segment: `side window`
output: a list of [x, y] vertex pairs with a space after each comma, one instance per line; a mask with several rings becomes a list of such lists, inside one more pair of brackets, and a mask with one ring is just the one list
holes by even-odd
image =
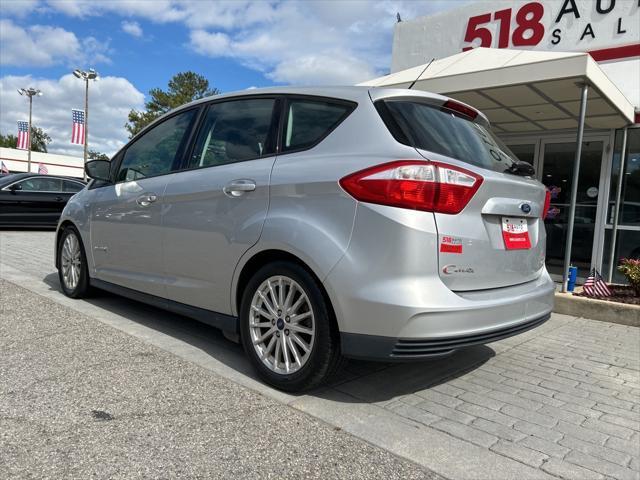
[[197, 138], [193, 155], [187, 168], [194, 168], [219, 165], [254, 159], [274, 153], [275, 149], [270, 137], [275, 100], [264, 98], [233, 100], [210, 105], [207, 111], [206, 116]]
[[126, 149], [125, 153], [116, 178], [117, 182], [137, 180], [142, 178], [164, 174], [171, 171], [174, 161], [185, 135], [188, 131], [195, 116], [197, 109], [191, 109], [174, 116], [157, 125], [143, 135]]
[[291, 99], [288, 103], [286, 123], [284, 131], [284, 140], [282, 146], [283, 151], [302, 149], [310, 147], [321, 139], [339, 124], [353, 109], [351, 105], [330, 101], [321, 101], [302, 99]]
[[77, 192], [83, 189], [84, 185], [77, 182], [71, 181], [63, 180], [63, 191], [66, 192]]
[[37, 192], [61, 192], [61, 179], [55, 178], [37, 177], [33, 177], [20, 182], [21, 189], [22, 191]]

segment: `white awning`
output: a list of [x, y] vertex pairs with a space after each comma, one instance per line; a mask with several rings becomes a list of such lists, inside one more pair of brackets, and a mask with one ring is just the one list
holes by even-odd
[[420, 76], [427, 64], [414, 67], [360, 84], [365, 86], [407, 88], [420, 75], [419, 79], [413, 88], [441, 94], [458, 99], [483, 111], [488, 117], [496, 131], [508, 133], [519, 132], [540, 132], [578, 128], [581, 86], [585, 82], [590, 86], [586, 111], [586, 128], [605, 129], [618, 128], [634, 123], [634, 107], [587, 53], [566, 53], [503, 49], [476, 48], [469, 51], [434, 61]]

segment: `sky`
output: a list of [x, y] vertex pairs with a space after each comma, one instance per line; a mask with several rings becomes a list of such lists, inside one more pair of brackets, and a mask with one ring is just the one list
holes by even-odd
[[34, 98], [33, 124], [44, 129], [52, 138], [49, 152], [82, 156], [82, 147], [70, 144], [71, 108], [84, 109], [84, 83], [69, 73], [76, 68], [96, 68], [101, 78], [90, 84], [89, 148], [112, 155], [126, 142], [128, 135], [124, 128], [130, 108], [142, 110], [149, 88], [166, 88], [168, 80], [177, 72], [191, 70], [206, 77], [212, 86], [224, 92], [274, 85], [327, 85], [354, 84], [389, 72], [393, 33], [397, 12], [405, 20], [455, 7], [456, 0], [341, 0], [307, 1], [117, 0], [0, 0], [0, 132], [16, 134], [18, 120], [28, 120], [28, 100], [17, 93], [18, 88], [34, 87], [42, 90], [44, 96]]

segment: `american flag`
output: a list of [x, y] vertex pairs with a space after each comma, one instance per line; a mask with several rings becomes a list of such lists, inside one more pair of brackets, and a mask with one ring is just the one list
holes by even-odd
[[81, 110], [72, 109], [72, 117], [73, 121], [71, 143], [74, 144], [83, 145], [85, 141], [85, 112]]
[[2, 160], [1, 162], [0, 160], [0, 174], [5, 175], [10, 173], [7, 167]]
[[29, 126], [28, 122], [24, 121], [18, 121], [18, 131], [17, 144], [16, 149], [29, 150]]
[[44, 175], [48, 174], [48, 170], [46, 166], [43, 163], [39, 163], [38, 168], [38, 174], [42, 174]]
[[608, 297], [612, 294], [606, 283], [602, 277], [596, 269], [592, 269], [588, 277], [583, 286], [583, 291], [587, 296], [592, 297]]

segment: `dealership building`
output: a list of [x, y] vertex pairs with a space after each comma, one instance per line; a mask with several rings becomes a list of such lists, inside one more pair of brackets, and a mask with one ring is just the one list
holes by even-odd
[[532, 164], [538, 177], [551, 191], [551, 209], [545, 221], [547, 233], [547, 267], [556, 279], [562, 279], [566, 238], [570, 230], [569, 211], [579, 131], [583, 130], [579, 169], [571, 259], [583, 279], [593, 267], [615, 281], [623, 280], [614, 268], [619, 258], [640, 256], [640, 0], [571, 0], [513, 1], [499, 0], [462, 3], [454, 9], [431, 16], [397, 22], [394, 34], [391, 74], [364, 83], [371, 86], [408, 88], [415, 80], [413, 89], [430, 91], [452, 97], [480, 109], [491, 121], [493, 129], [519, 158]]

